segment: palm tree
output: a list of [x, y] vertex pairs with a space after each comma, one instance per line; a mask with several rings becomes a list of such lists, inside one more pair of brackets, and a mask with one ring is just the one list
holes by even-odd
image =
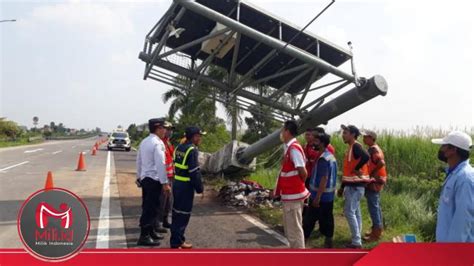
[[[172, 100], [168, 112], [169, 119], [173, 120], [179, 112], [181, 117], [185, 117], [184, 121], [194, 121], [195, 124], [205, 123], [207, 127], [211, 127], [219, 122], [216, 116], [217, 108], [216, 109], [217, 97], [223, 98], [227, 97], [217, 89], [206, 84], [198, 83], [193, 85], [190, 80], [182, 76], [177, 76], [177, 86], [172, 88], [163, 94], [162, 98], [165, 104], [171, 100]], [[226, 111], [226, 116], [228, 121], [231, 121], [233, 139], [236, 139], [237, 133], [237, 128], [241, 123], [240, 110], [234, 106], [230, 106], [234, 103], [235, 99], [230, 99], [230, 104], [222, 104]], [[227, 73], [224, 69], [211, 65], [206, 72], [206, 74], [217, 80], [225, 80]], [[179, 87], [189, 88], [192, 87], [192, 90], [186, 90]], [[199, 113], [195, 111], [199, 109]], [[202, 119], [206, 121], [200, 121]]]
[[163, 94], [162, 98], [164, 103], [166, 103], [172, 99], [173, 99], [169, 108], [168, 112], [168, 116], [170, 120], [173, 120], [178, 112], [182, 109], [183, 109], [186, 104], [188, 101], [189, 95], [187, 95], [186, 91], [184, 91], [175, 87], [174, 87], [169, 90]]
[[[187, 124], [206, 125], [206, 127], [212, 127], [216, 119], [211, 119], [211, 117], [215, 117], [216, 113], [215, 101], [209, 98], [209, 94], [213, 94], [209, 86], [199, 84], [193, 85], [187, 77], [177, 76], [177, 86], [172, 88], [163, 94], [162, 98], [165, 103], [172, 101], [168, 111], [168, 119], [173, 120], [176, 118], [178, 113], [180, 114], [180, 120], [184, 120]], [[194, 86], [192, 90], [182, 88], [190, 88], [190, 86]]]
[[[213, 97], [220, 97], [221, 99], [225, 99], [225, 104], [221, 103], [225, 110], [226, 116], [226, 120], [230, 121], [231, 127], [231, 134], [232, 140], [237, 140], [237, 132], [238, 128], [242, 126], [242, 109], [238, 108], [237, 100], [236, 96], [231, 96], [226, 92], [220, 92], [217, 90], [213, 90]], [[228, 83], [228, 79], [229, 73], [225, 69], [218, 67], [214, 65], [210, 65], [208, 69], [207, 74], [214, 79], [222, 81], [224, 83]]]

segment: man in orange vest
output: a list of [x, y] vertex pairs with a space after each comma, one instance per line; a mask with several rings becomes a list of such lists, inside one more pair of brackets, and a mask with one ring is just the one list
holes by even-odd
[[384, 158], [384, 154], [380, 147], [376, 143], [377, 136], [375, 132], [368, 130], [362, 132], [364, 144], [368, 146], [368, 152], [370, 157], [368, 163], [368, 169], [371, 181], [366, 188], [365, 195], [367, 199], [367, 203], [372, 223], [371, 231], [365, 234], [364, 240], [371, 242], [379, 240], [383, 232], [383, 228], [382, 215], [380, 203], [380, 192], [382, 191], [383, 187], [387, 180], [387, 175]]
[[290, 248], [304, 248], [304, 234], [302, 226], [302, 214], [304, 202], [310, 195], [309, 191], [305, 188], [305, 181], [307, 177], [307, 172], [305, 166], [306, 160], [303, 149], [296, 139], [298, 132], [298, 127], [296, 121], [290, 120], [285, 122], [280, 134], [280, 138], [284, 145], [284, 157], [282, 161], [282, 165], [274, 192], [275, 197], [280, 197], [283, 205], [283, 221], [285, 234], [288, 240]]
[[[168, 218], [171, 209], [172, 193], [162, 193], [160, 196], [160, 203], [157, 220], [156, 221], [155, 231], [159, 233], [166, 233], [170, 226]], [[174, 128], [171, 123], [162, 118], [165, 122], [166, 133], [162, 140], [165, 146], [165, 158], [166, 174], [171, 187], [174, 175], [174, 167], [173, 160], [174, 148], [170, 141], [171, 136]]]
[[366, 184], [370, 182], [367, 163], [369, 159], [369, 156], [357, 139], [360, 134], [360, 132], [358, 128], [352, 125], [341, 125], [342, 131], [342, 136], [344, 143], [348, 144], [348, 149], [345, 154], [343, 164], [343, 173], [341, 185], [341, 189], [337, 192], [340, 197], [343, 191], [344, 198], [344, 214], [348, 222], [351, 233], [351, 243], [347, 244], [346, 247], [351, 248], [362, 248], [362, 240], [361, 236], [362, 230], [362, 220], [360, 206], [360, 201], [364, 194]]

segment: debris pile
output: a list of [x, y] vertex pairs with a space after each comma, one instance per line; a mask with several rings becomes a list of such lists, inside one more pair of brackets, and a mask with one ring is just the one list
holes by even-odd
[[239, 182], [230, 182], [219, 190], [219, 197], [223, 200], [225, 204], [238, 207], [273, 207], [273, 202], [270, 194], [270, 190], [264, 189], [261, 185], [253, 181], [243, 180]]

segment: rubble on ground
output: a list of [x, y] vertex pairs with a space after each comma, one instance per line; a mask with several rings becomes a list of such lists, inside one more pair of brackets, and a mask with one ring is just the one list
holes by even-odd
[[237, 207], [273, 207], [274, 203], [270, 194], [270, 190], [264, 189], [261, 185], [253, 181], [244, 180], [237, 182], [229, 182], [227, 185], [223, 186], [219, 192], [219, 198], [221, 198], [225, 204]]

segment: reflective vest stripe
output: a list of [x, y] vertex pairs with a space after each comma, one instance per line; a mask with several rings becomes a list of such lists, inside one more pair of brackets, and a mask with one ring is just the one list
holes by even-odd
[[[324, 193], [333, 192], [337, 189], [334, 187], [330, 187], [328, 188], [324, 188], [326, 189], [322, 192]], [[318, 191], [319, 189], [320, 188], [313, 185], [310, 185], [311, 190], [314, 191]]]
[[296, 174], [299, 178], [299, 174], [298, 170], [292, 170], [294, 171], [286, 172], [281, 172], [280, 175], [282, 177], [287, 177], [296, 176]]
[[176, 179], [174, 180], [177, 180], [185, 182], [190, 182], [191, 178], [189, 177], [184, 177], [176, 175], [174, 178]]
[[298, 200], [307, 198], [309, 195], [309, 191], [305, 189], [306, 190], [300, 193], [292, 194], [281, 194], [281, 199], [284, 200], [288, 201], [291, 200]]
[[[194, 146], [192, 146], [188, 148], [183, 159], [183, 161], [184, 162], [180, 163], [175, 162], [175, 167], [176, 167], [183, 170], [187, 170], [189, 168], [186, 164], [187, 158], [189, 154], [194, 148]], [[174, 160], [176, 157], [176, 151], [174, 154]]]
[[342, 179], [343, 182], [366, 182], [370, 180], [370, 177], [366, 175], [362, 175], [361, 177], [355, 176], [343, 176]]

